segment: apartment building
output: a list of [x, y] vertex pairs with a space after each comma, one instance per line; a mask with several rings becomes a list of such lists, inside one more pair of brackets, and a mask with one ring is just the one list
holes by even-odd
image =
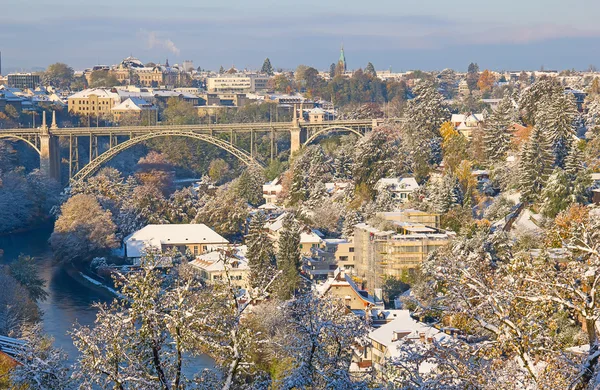
[[206, 78], [206, 82], [207, 90], [212, 93], [223, 92], [236, 92], [240, 93], [249, 92], [253, 92], [267, 89], [270, 77], [262, 75], [249, 73], [230, 73]]
[[111, 110], [117, 105], [121, 103], [121, 100], [119, 94], [107, 89], [96, 88], [92, 89], [88, 89], [74, 94], [68, 97], [68, 109], [70, 113], [78, 115], [95, 116], [105, 116], [112, 115]]
[[413, 222], [390, 221], [388, 229], [384, 230], [362, 223], [355, 226], [354, 237], [355, 275], [364, 281], [370, 290], [382, 288], [385, 277], [393, 277], [398, 278], [408, 271], [417, 269], [427, 257], [437, 249], [448, 244], [450, 238], [448, 234], [436, 228]]

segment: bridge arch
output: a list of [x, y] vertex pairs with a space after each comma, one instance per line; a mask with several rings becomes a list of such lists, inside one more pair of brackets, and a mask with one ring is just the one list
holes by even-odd
[[10, 139], [15, 140], [22, 141], [26, 143], [34, 149], [37, 153], [41, 155], [41, 150], [30, 140], [21, 136], [10, 134], [4, 134], [0, 133], [0, 139]]
[[236, 147], [228, 142], [206, 134], [196, 133], [188, 131], [168, 130], [145, 134], [132, 138], [113, 147], [101, 154], [76, 173], [71, 179], [72, 182], [81, 181], [89, 177], [99, 170], [102, 165], [110, 160], [118, 154], [127, 149], [142, 142], [155, 138], [171, 136], [179, 136], [192, 138], [207, 142], [228, 152], [237, 158], [242, 162], [248, 166], [255, 165], [262, 165], [248, 153]]
[[303, 145], [306, 146], [308, 145], [318, 137], [323, 134], [331, 131], [335, 132], [340, 131], [348, 131], [353, 133], [359, 136], [359, 137], [363, 137], [365, 135], [361, 132], [353, 128], [344, 126], [330, 126], [319, 130], [313, 134], [305, 141]]

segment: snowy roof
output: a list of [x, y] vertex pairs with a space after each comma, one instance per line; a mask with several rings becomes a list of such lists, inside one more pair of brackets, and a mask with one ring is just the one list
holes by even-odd
[[[225, 264], [222, 260], [222, 255], [220, 251], [212, 251], [196, 257], [197, 258], [189, 263], [189, 264], [199, 269], [207, 270], [207, 272], [216, 271], [223, 271], [225, 268]], [[247, 248], [245, 245], [236, 247], [233, 252], [233, 257], [236, 259], [230, 259], [230, 265], [233, 261], [237, 261], [237, 266], [234, 268], [244, 270], [249, 269], [248, 262], [246, 256]]]
[[309, 114], [318, 115], [325, 114], [325, 111], [323, 109], [316, 107], [318, 108], [314, 108], [310, 110], [309, 109]]
[[[143, 107], [151, 108], [149, 106], [152, 105], [143, 99], [136, 97], [131, 97], [126, 100], [112, 108], [112, 110], [117, 111], [142, 111]], [[153, 106], [152, 109], [156, 109]]]
[[600, 173], [591, 173], [591, 177], [592, 181], [600, 181]]
[[116, 100], [119, 99], [119, 95], [116, 93], [108, 89], [98, 88], [91, 88], [93, 89], [88, 89], [81, 91], [69, 96], [69, 99], [80, 98], [87, 98], [92, 95], [104, 98], [111, 98]]
[[141, 257], [146, 246], [150, 246], [161, 249], [161, 245], [202, 244], [228, 244], [227, 240], [204, 224], [165, 224], [163, 225], [148, 225], [126, 237], [125, 241], [128, 257]]
[[383, 189], [388, 186], [392, 187], [391, 191], [414, 191], [420, 187], [414, 177], [407, 177], [405, 178], [382, 178], [376, 183], [375, 188], [379, 191]]
[[424, 333], [426, 338], [435, 336], [443, 332], [424, 323], [418, 321], [412, 318], [409, 310], [394, 310], [395, 318], [390, 322], [369, 333], [368, 337], [373, 340], [389, 348], [389, 352], [393, 355], [395, 351], [390, 346], [399, 340], [418, 339], [420, 338], [420, 334]]

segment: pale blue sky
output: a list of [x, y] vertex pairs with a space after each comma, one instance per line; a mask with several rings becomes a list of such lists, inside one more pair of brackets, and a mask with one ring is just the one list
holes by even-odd
[[600, 67], [600, 28], [597, 23], [600, 2], [588, 0], [569, 2], [562, 0], [505, 0], [501, 1], [447, 0], [305, 0], [292, 2], [285, 0], [230, 0], [225, 2], [194, 0], [100, 0], [0, 0], [0, 49], [3, 53], [3, 68], [44, 67], [52, 62], [63, 61], [78, 69], [98, 64], [112, 64], [131, 54], [145, 62], [170, 60], [172, 64], [188, 59], [205, 68], [216, 68], [220, 66], [259, 67], [265, 57], [269, 57], [275, 67], [292, 68], [301, 63], [324, 69], [338, 58], [339, 46], [343, 41], [350, 68], [364, 67], [369, 60], [379, 69], [391, 67], [396, 70], [453, 68], [465, 71], [469, 62], [478, 62], [481, 68], [504, 69], [540, 68], [587, 68], [591, 63]]

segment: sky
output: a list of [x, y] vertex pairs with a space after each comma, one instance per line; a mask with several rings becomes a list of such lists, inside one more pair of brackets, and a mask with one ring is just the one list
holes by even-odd
[[190, 60], [205, 69], [217, 69], [221, 66], [255, 69], [268, 57], [275, 68], [292, 69], [301, 63], [327, 70], [332, 62], [336, 62], [343, 43], [349, 69], [364, 68], [369, 61], [377, 68], [404, 71], [413, 69], [438, 70], [449, 68], [465, 72], [470, 61], [478, 63], [481, 69], [508, 70], [535, 69], [587, 69], [591, 64], [600, 68], [600, 25], [596, 22], [600, 9], [600, 1], [530, 0], [475, 1], [470, 0], [305, 0], [292, 2], [288, 0], [233, 0], [225, 1], [175, 0], [0, 0], [0, 44], [3, 72], [44, 68], [49, 64], [60, 61], [80, 70], [99, 64], [112, 65], [131, 55], [145, 62], [163, 62], [168, 58], [170, 64]]

